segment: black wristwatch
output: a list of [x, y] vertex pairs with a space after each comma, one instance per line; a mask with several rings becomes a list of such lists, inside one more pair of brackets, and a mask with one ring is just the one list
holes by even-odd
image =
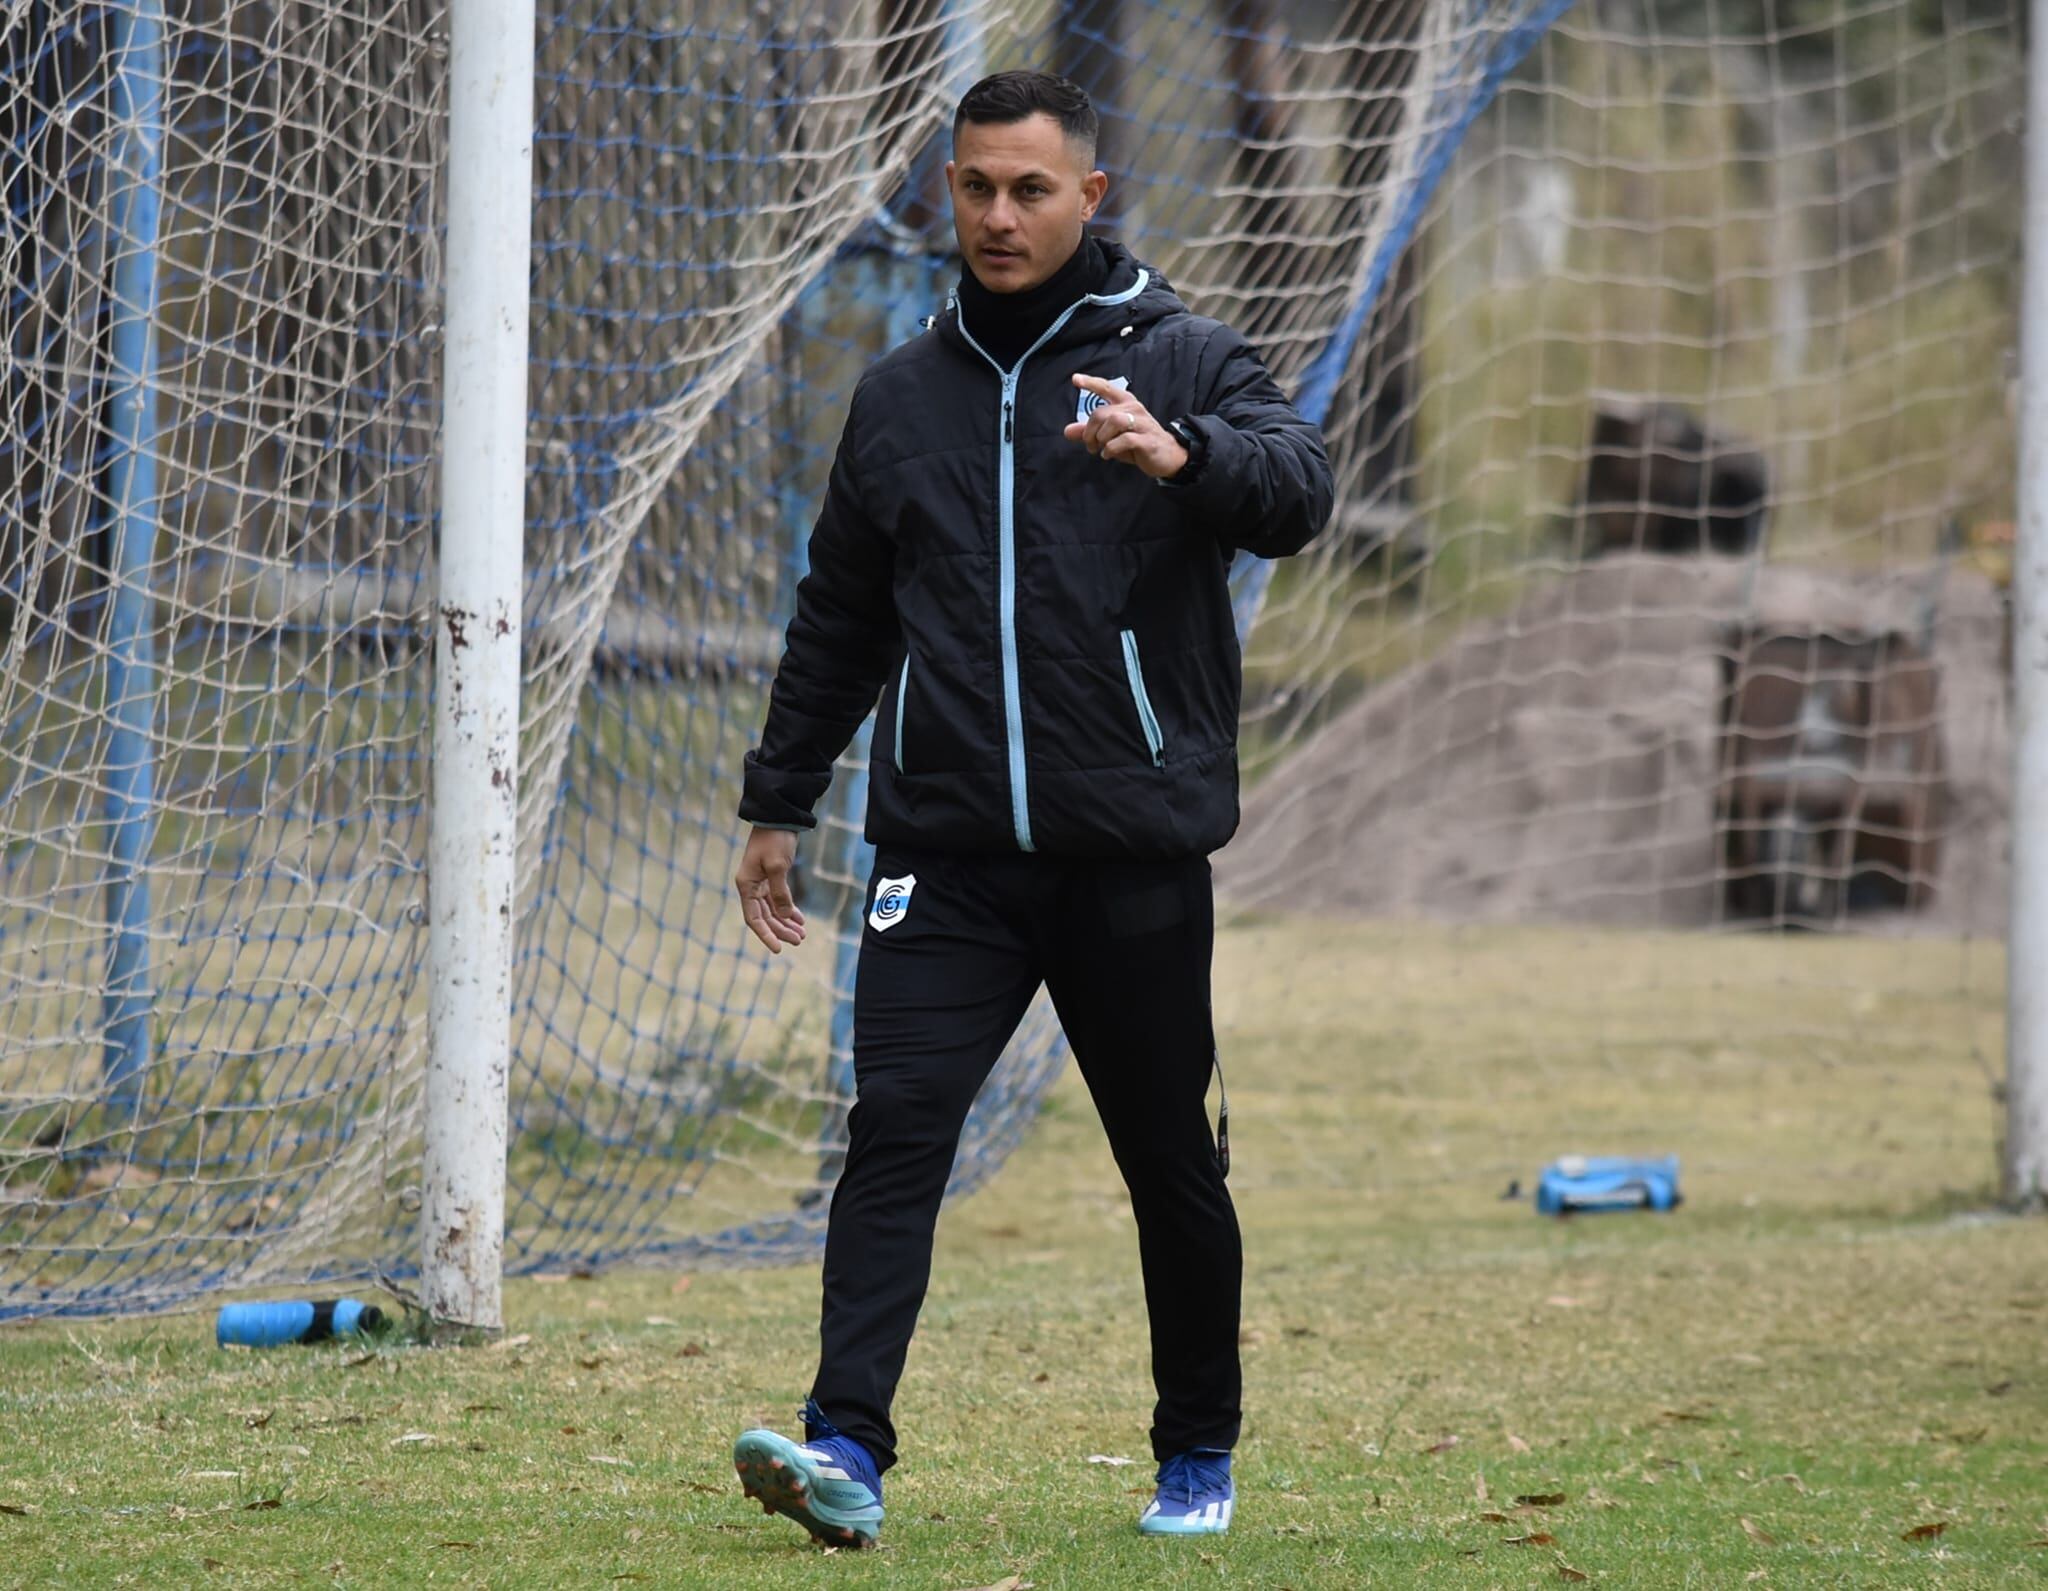
[[1171, 477], [1160, 478], [1158, 485], [1169, 487], [1183, 487], [1193, 484], [1206, 461], [1208, 448], [1206, 435], [1183, 418], [1175, 418], [1166, 422], [1166, 429], [1174, 435], [1187, 452], [1188, 457], [1182, 468]]

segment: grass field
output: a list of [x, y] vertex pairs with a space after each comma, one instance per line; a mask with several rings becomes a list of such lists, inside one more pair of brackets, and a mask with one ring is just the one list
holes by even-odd
[[[1144, 1323], [1129, 1216], [1082, 1091], [1069, 1077], [1014, 1163], [943, 1224], [937, 1278], [899, 1406], [906, 1458], [891, 1478], [882, 1552], [826, 1555], [741, 1503], [725, 1454], [751, 1422], [788, 1423], [812, 1367], [814, 1271], [606, 1276], [513, 1284], [506, 1341], [470, 1350], [338, 1347], [231, 1355], [213, 1349], [208, 1316], [0, 1333], [0, 1585], [385, 1585], [1012, 1588], [1459, 1586], [1964, 1586], [2038, 1583], [2048, 1572], [2048, 1227], [1990, 1212], [1997, 1118], [1988, 1088], [2003, 971], [1993, 950], [1881, 940], [1726, 938], [1250, 922], [1221, 936], [1218, 1008], [1233, 1091], [1234, 1184], [1247, 1237], [1246, 1412], [1236, 1530], [1223, 1542], [1147, 1542], [1131, 1528], [1149, 1481]], [[1499, 1194], [1560, 1151], [1678, 1150], [1690, 1202], [1678, 1214], [1547, 1222]]]

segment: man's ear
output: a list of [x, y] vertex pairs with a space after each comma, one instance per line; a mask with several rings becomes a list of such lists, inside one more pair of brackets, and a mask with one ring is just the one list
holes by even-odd
[[956, 162], [949, 158], [945, 163], [943, 170], [945, 183], [950, 192], [953, 188], [956, 169]]
[[1090, 172], [1083, 180], [1081, 187], [1083, 201], [1081, 215], [1084, 224], [1092, 218], [1099, 208], [1106, 194], [1109, 180], [1107, 175], [1101, 168]]

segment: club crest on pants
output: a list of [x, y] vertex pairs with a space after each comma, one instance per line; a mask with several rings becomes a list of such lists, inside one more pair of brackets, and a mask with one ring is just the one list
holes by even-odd
[[916, 882], [914, 875], [906, 875], [900, 878], [878, 878], [873, 903], [868, 918], [869, 924], [878, 932], [885, 931], [904, 920]]

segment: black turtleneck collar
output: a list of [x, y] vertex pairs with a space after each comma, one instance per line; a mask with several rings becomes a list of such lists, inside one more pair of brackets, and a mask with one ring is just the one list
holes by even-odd
[[1085, 233], [1077, 249], [1053, 275], [1037, 286], [1015, 293], [995, 294], [980, 283], [970, 267], [963, 270], [958, 293], [962, 321], [970, 336], [1005, 370], [1011, 369], [1063, 311], [1085, 295], [1100, 293], [1107, 285], [1111, 264], [1099, 240]]

